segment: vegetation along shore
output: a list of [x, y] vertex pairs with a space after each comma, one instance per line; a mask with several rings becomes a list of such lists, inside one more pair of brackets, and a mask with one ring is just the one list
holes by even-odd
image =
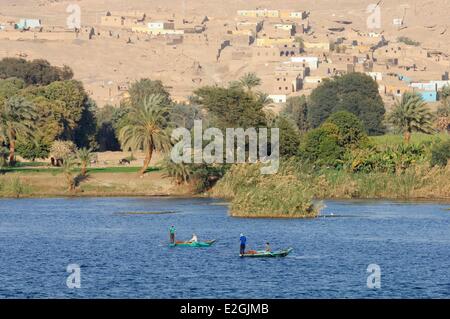
[[[450, 90], [447, 86], [440, 92], [442, 102], [435, 111], [418, 95], [409, 92], [400, 97], [391, 111], [386, 112], [375, 81], [363, 73], [351, 73], [324, 81], [308, 96], [291, 96], [281, 111], [276, 110], [267, 95], [257, 89], [262, 82], [255, 74], [249, 73], [226, 86], [204, 86], [192, 92], [189, 105], [174, 103], [162, 82], [144, 78], [132, 84], [119, 107], [107, 106], [100, 108], [91, 100], [80, 82], [72, 79], [73, 73], [68, 67], [57, 68], [42, 60], [32, 61], [11, 58], [0, 61], [0, 197], [86, 196], [209, 196], [230, 199], [230, 215], [244, 217], [312, 218], [320, 214], [320, 199], [353, 199], [450, 200], [450, 134]], [[169, 155], [174, 143], [170, 133], [177, 127], [192, 129], [196, 120], [203, 120], [203, 130], [213, 127], [223, 131], [227, 128], [279, 128], [280, 167], [276, 174], [262, 175], [259, 170], [262, 164], [174, 163]]]

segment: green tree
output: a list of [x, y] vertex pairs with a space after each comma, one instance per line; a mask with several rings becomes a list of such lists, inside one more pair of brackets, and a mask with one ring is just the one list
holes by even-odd
[[41, 139], [35, 137], [25, 139], [18, 139], [17, 144], [16, 150], [19, 155], [24, 158], [30, 160], [34, 161], [39, 158], [44, 159], [48, 157], [50, 152], [50, 145]]
[[276, 121], [275, 126], [279, 128], [280, 139], [279, 143], [280, 147], [280, 155], [284, 157], [290, 157], [298, 155], [300, 144], [300, 135], [297, 127], [294, 122], [290, 119], [283, 116], [279, 116]]
[[22, 97], [11, 97], [0, 106], [0, 140], [9, 145], [9, 164], [14, 166], [15, 158], [15, 154], [17, 138], [31, 136], [33, 125], [33, 119], [35, 115], [34, 106], [28, 101]]
[[296, 124], [300, 131], [305, 132], [309, 129], [309, 125], [307, 116], [308, 114], [308, 108], [306, 96], [302, 95], [303, 96], [297, 96], [288, 98], [284, 109], [282, 113], [291, 118]]
[[109, 151], [120, 151], [120, 144], [117, 138], [117, 132], [115, 120], [115, 115], [118, 109], [110, 105], [106, 105], [102, 108], [98, 109], [96, 117], [97, 119], [97, 129], [95, 138], [98, 145], [98, 149], [100, 152]]
[[163, 95], [149, 95], [144, 101], [139, 104], [131, 106], [125, 118], [127, 124], [119, 130], [119, 139], [123, 150], [132, 149], [133, 151], [142, 149], [146, 154], [143, 167], [140, 171], [141, 176], [145, 173], [150, 163], [154, 151], [167, 151], [171, 145], [170, 141], [170, 137], [167, 131], [169, 116], [169, 107], [165, 102], [167, 101]]
[[147, 98], [151, 95], [160, 95], [165, 105], [170, 105], [171, 101], [169, 92], [164, 87], [162, 82], [158, 80], [153, 80], [146, 78], [138, 80], [132, 84], [129, 89], [129, 96], [130, 94], [129, 103], [131, 105], [138, 105], [144, 103]]
[[90, 164], [91, 161], [95, 158], [95, 154], [92, 151], [92, 149], [85, 148], [81, 148], [81, 149], [76, 150], [76, 156], [79, 161], [80, 161], [81, 167], [81, 174], [82, 176], [86, 176], [87, 172], [87, 168]]
[[62, 81], [71, 79], [73, 76], [73, 72], [68, 66], [60, 67], [51, 66], [49, 62], [45, 60], [39, 59], [31, 61], [26, 61], [25, 59], [17, 58], [5, 58], [0, 61], [0, 79], [4, 79], [14, 77], [24, 80], [27, 85], [47, 85], [56, 81]]
[[340, 111], [332, 114], [324, 123], [332, 123], [338, 127], [338, 134], [339, 144], [344, 147], [353, 146], [357, 146], [362, 140], [366, 138], [366, 134], [364, 130], [362, 122], [353, 114], [349, 112], [345, 111]]
[[266, 119], [261, 101], [259, 101], [251, 94], [239, 88], [223, 88], [212, 86], [205, 86], [194, 91], [193, 101], [204, 109], [208, 115], [208, 120], [212, 126], [222, 129], [239, 127], [241, 128], [256, 127], [262, 127], [266, 126]]
[[396, 101], [393, 111], [388, 114], [387, 120], [396, 128], [404, 134], [404, 142], [409, 143], [411, 136], [411, 132], [416, 131], [431, 134], [434, 130], [432, 126], [433, 115], [420, 95], [413, 93], [405, 93], [400, 100]]
[[242, 87], [248, 91], [252, 91], [253, 88], [261, 85], [261, 79], [257, 77], [258, 76], [254, 73], [245, 73], [239, 80], [239, 81]]
[[378, 85], [371, 77], [361, 73], [351, 73], [329, 80], [325, 80], [310, 94], [308, 109], [308, 121], [313, 128], [320, 126], [330, 115], [338, 111], [347, 111], [356, 115], [363, 123], [366, 132], [370, 135], [378, 135], [384, 133], [384, 129], [383, 122], [385, 110], [384, 105], [378, 90]]
[[34, 94], [35, 98], [42, 96], [51, 102], [51, 108], [52, 114], [58, 115], [59, 120], [63, 127], [63, 132], [57, 137], [64, 140], [72, 140], [80, 147], [92, 147], [95, 141], [96, 125], [95, 113], [96, 113], [96, 103], [88, 97], [81, 82], [73, 80], [68, 81], [59, 81], [53, 82], [47, 86], [37, 90], [32, 91], [28, 94]]

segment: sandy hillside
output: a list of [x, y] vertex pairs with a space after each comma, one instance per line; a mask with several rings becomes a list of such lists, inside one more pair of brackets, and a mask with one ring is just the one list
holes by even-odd
[[[73, 68], [76, 78], [82, 81], [100, 106], [108, 103], [117, 104], [123, 92], [118, 92], [117, 88], [120, 83], [131, 82], [143, 77], [162, 80], [175, 97], [186, 98], [194, 88], [208, 84], [223, 84], [238, 77], [244, 73], [265, 66], [253, 65], [232, 66], [225, 62], [216, 62], [217, 43], [211, 43], [203, 47], [183, 45], [175, 47], [150, 41], [140, 41], [133, 39], [132, 43], [126, 43], [126, 39], [115, 40], [99, 39], [89, 40], [40, 41], [27, 41], [0, 40], [0, 57], [11, 56], [24, 56], [31, 59], [44, 58], [56, 65], [66, 64]], [[311, 12], [309, 20], [316, 34], [320, 34], [340, 20], [353, 21], [351, 28], [367, 31], [366, 22], [368, 15], [366, 11], [368, 5], [377, 1], [369, 0], [321, 0], [280, 0], [276, 1], [260, 0], [231, 0], [227, 1], [211, 0], [84, 0], [77, 1], [43, 0], [32, 1], [25, 0], [1, 0], [0, 11], [0, 22], [23, 17], [41, 19], [45, 26], [65, 26], [67, 17], [66, 8], [70, 3], [80, 4], [82, 25], [87, 27], [98, 26], [100, 17], [108, 11], [144, 11], [148, 17], [171, 16], [208, 16], [210, 20], [210, 28], [219, 28], [228, 23], [233, 23], [236, 18], [236, 10], [257, 8], [306, 10]], [[381, 30], [386, 36], [394, 38], [404, 35], [421, 42], [424, 48], [438, 49], [450, 53], [450, 43], [450, 0], [436, 0], [430, 1], [408, 0], [400, 2], [396, 0], [381, 0]], [[407, 27], [400, 31], [392, 25], [393, 18], [403, 18]]]

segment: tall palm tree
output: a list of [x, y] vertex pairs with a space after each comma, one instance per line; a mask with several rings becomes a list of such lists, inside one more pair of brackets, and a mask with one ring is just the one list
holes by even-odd
[[5, 101], [0, 107], [0, 140], [9, 145], [9, 164], [13, 166], [15, 159], [16, 140], [19, 136], [26, 137], [30, 135], [33, 124], [33, 119], [36, 115], [36, 113], [33, 104], [26, 100], [26, 98], [14, 96]]
[[146, 98], [139, 104], [130, 107], [129, 111], [126, 115], [125, 122], [128, 123], [119, 130], [119, 140], [122, 146], [122, 149], [143, 150], [146, 154], [143, 166], [139, 173], [143, 176], [149, 165], [154, 151], [167, 151], [171, 145], [170, 141], [170, 137], [167, 131], [169, 124], [168, 120], [169, 116], [169, 108], [164, 101], [164, 96], [152, 94]]
[[239, 79], [239, 81], [243, 87], [249, 91], [251, 91], [253, 88], [258, 86], [261, 85], [261, 79], [257, 77], [258, 76], [254, 73], [247, 73]]
[[81, 165], [81, 174], [82, 176], [86, 176], [87, 172], [87, 168], [91, 161], [92, 160], [94, 159], [95, 155], [96, 154], [92, 153], [92, 149], [83, 148], [76, 150], [76, 155]]
[[432, 126], [433, 115], [420, 95], [413, 93], [405, 93], [400, 100], [396, 101], [393, 111], [387, 116], [387, 120], [395, 127], [403, 132], [405, 142], [409, 143], [412, 131], [416, 131], [431, 134], [434, 130]]

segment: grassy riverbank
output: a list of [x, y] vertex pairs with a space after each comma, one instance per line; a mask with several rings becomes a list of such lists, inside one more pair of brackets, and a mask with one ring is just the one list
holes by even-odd
[[[306, 166], [294, 170], [290, 167], [282, 166], [279, 174], [265, 176], [260, 174], [258, 165], [243, 164], [234, 166], [210, 192], [209, 196], [221, 198], [234, 199], [231, 209], [232, 216], [247, 216], [296, 217], [312, 217], [316, 214], [311, 204], [314, 199], [382, 199], [405, 200], [450, 200], [450, 166], [442, 168], [437, 167], [431, 168], [427, 164], [413, 166], [401, 174], [381, 173], [353, 173], [342, 170], [326, 169], [315, 171]], [[64, 196], [168, 196], [187, 195], [194, 196], [193, 188], [186, 184], [177, 185], [162, 172], [152, 168], [141, 179], [138, 174], [139, 167], [123, 167], [93, 168], [89, 169], [88, 176], [79, 183], [75, 192], [68, 192], [63, 173], [58, 168], [22, 167], [3, 170], [0, 176], [0, 197], [41, 197]], [[284, 206], [297, 207], [297, 210], [283, 211]], [[273, 210], [280, 213], [272, 214]]]
[[399, 174], [389, 173], [353, 173], [342, 170], [330, 169], [313, 170], [310, 166], [287, 162], [282, 165], [278, 174], [264, 176], [260, 174], [258, 166], [249, 164], [235, 165], [213, 189], [211, 196], [232, 199], [230, 215], [240, 217], [251, 217], [304, 218], [315, 217], [320, 209], [320, 204], [314, 204], [315, 201], [323, 199], [378, 199], [401, 200], [425, 200], [450, 201], [450, 167], [435, 167], [431, 168], [425, 164], [412, 167]]
[[175, 186], [171, 180], [163, 177], [163, 173], [151, 169], [144, 177], [139, 177], [138, 172], [139, 168], [131, 167], [124, 167], [122, 168], [109, 168], [105, 169], [99, 168], [89, 170], [88, 175], [79, 182], [74, 192], [67, 191], [67, 184], [63, 173], [56, 169], [22, 169], [7, 172], [0, 176], [0, 197], [49, 197], [72, 196], [174, 196], [190, 194], [190, 189], [185, 186]]

